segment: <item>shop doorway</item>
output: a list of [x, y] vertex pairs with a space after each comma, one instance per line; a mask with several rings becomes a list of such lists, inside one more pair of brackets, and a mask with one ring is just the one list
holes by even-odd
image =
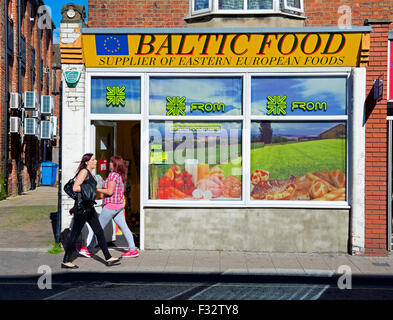
[[[98, 162], [96, 172], [105, 180], [109, 173], [109, 164], [110, 158], [114, 155], [119, 155], [125, 160], [127, 169], [127, 180], [125, 184], [125, 198], [126, 202], [125, 209], [125, 214], [127, 223], [133, 233], [136, 246], [140, 248], [140, 127], [140, 121], [93, 121], [95, 151], [96, 158]], [[116, 245], [119, 246], [127, 245], [125, 239], [118, 230], [116, 237]]]

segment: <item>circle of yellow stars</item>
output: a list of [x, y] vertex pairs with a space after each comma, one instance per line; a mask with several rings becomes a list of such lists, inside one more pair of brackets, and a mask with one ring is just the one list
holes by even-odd
[[[119, 40], [115, 37], [111, 37], [113, 36], [106, 38], [104, 41], [104, 47], [108, 52], [112, 53], [116, 53], [120, 48], [120, 44]], [[108, 49], [106, 44], [108, 40], [113, 40], [117, 42], [117, 48], [114, 50], [110, 50]]]

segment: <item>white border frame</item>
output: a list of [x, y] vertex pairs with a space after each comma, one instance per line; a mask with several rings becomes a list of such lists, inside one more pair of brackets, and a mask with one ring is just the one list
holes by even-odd
[[288, 4], [288, 0], [284, 0], [284, 9], [293, 11], [303, 13], [304, 11], [304, 4], [303, 0], [299, 0], [300, 2], [300, 8], [293, 7], [289, 5]]
[[208, 8], [198, 10], [194, 10], [194, 5], [196, 0], [190, 0], [189, 2], [190, 12], [192, 16], [207, 13], [209, 13], [213, 11], [213, 4], [214, 0], [208, 0], [209, 2], [209, 4]]
[[[209, 0], [209, 9], [203, 9], [197, 11], [193, 10], [195, 0], [190, 0], [190, 14], [192, 17], [200, 15], [213, 14], [221, 14], [223, 15], [228, 14], [232, 15], [237, 14], [263, 14], [280, 13], [280, 5], [279, 0], [272, 0], [273, 4], [273, 9], [248, 9], [248, 0], [243, 0], [243, 9], [232, 9], [234, 10], [219, 9], [219, 5], [218, 0]], [[291, 9], [289, 9], [295, 11], [302, 12], [304, 11], [300, 11]], [[303, 5], [303, 0], [301, 0], [301, 1]]]

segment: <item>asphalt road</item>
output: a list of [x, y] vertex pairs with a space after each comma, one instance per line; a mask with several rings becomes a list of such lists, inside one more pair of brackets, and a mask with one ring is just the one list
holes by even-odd
[[[306, 300], [393, 300], [393, 278], [381, 277], [352, 276], [350, 289], [342, 289], [338, 288], [339, 276], [310, 276], [304, 277], [300, 276], [254, 275], [194, 274], [131, 273], [74, 273], [70, 271], [52, 275], [51, 279], [40, 279], [40, 275], [34, 276], [0, 277], [0, 300], [79, 300], [175, 300], [179, 301], [194, 300], [216, 301], [275, 300], [295, 301]], [[47, 289], [40, 289], [38, 285], [47, 286]]]

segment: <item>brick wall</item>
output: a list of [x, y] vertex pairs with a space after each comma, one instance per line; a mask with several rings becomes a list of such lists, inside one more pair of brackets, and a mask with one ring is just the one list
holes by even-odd
[[307, 17], [306, 24], [308, 26], [337, 26], [339, 18], [344, 14], [337, 11], [343, 6], [347, 6], [350, 8], [352, 24], [354, 26], [363, 26], [366, 19], [375, 18], [391, 18], [393, 15], [393, 2], [390, 0], [367, 0], [369, 1], [361, 0], [354, 1], [340, 0], [328, 0], [328, 5], [326, 0], [304, 0], [305, 13]]
[[386, 117], [387, 115], [387, 102], [385, 97], [376, 104], [373, 98], [373, 89], [374, 79], [382, 78], [385, 84], [387, 83], [387, 64], [388, 36], [389, 24], [372, 24], [373, 31], [371, 37], [370, 63], [367, 69], [367, 81], [366, 92], [368, 95], [366, 102], [366, 188], [365, 192], [366, 236], [366, 254], [371, 255], [381, 255], [386, 253], [387, 235], [387, 149], [388, 133]]
[[149, 0], [114, 0], [108, 1], [104, 0], [88, 0], [89, 7], [88, 12], [88, 27], [149, 27], [153, 28], [158, 27], [170, 28], [179, 27], [186, 27], [186, 23], [183, 18], [188, 14], [189, 8], [189, 4], [188, 0], [157, 0], [153, 1]]
[[[43, 29], [43, 40], [39, 41], [39, 31], [37, 11], [38, 7], [34, 7], [36, 2], [27, 0], [21, 24], [22, 34], [26, 40], [26, 63], [25, 72], [22, 71], [21, 88], [21, 92], [33, 90], [39, 93], [41, 85], [39, 78], [39, 48], [41, 45], [41, 56], [45, 66], [51, 68], [52, 64], [52, 31]], [[39, 168], [39, 159], [38, 155], [40, 151], [38, 143], [29, 137], [25, 136], [25, 142], [22, 147], [19, 135], [13, 135], [9, 140], [8, 148], [11, 164], [8, 171], [8, 196], [18, 195], [17, 160], [21, 155], [21, 162], [20, 169], [22, 181], [22, 191], [26, 191], [30, 189], [31, 185], [31, 172], [25, 164], [34, 162], [34, 167]], [[13, 18], [14, 40], [14, 53], [10, 60], [9, 83], [11, 92], [18, 92], [18, 75], [17, 44], [18, 39], [17, 26], [18, 22], [17, 1], [9, 1], [9, 16]], [[5, 106], [2, 99], [0, 120], [1, 125], [0, 132], [0, 145], [1, 149], [0, 154], [2, 154], [4, 137], [1, 132], [4, 131], [5, 122], [2, 118]], [[50, 72], [49, 83], [49, 90], [46, 89], [46, 78], [44, 74], [41, 94], [51, 94], [52, 87], [51, 84], [52, 77]], [[35, 79], [32, 86], [31, 58], [32, 48], [35, 49], [35, 58], [34, 69]], [[4, 63], [1, 63], [1, 81], [4, 81], [4, 74], [5, 70]], [[32, 173], [35, 177], [35, 184], [39, 183], [41, 175]], [[32, 11], [35, 18], [33, 24], [30, 20]], [[5, 85], [0, 85], [0, 91], [5, 89]], [[2, 155], [1, 160], [1, 165], [4, 165], [4, 158]], [[3, 5], [1, 5], [0, 12], [4, 14]], [[1, 44], [1, 51], [5, 46]], [[1, 53], [1, 60], [5, 56]], [[4, 37], [0, 37], [2, 43]], [[5, 20], [1, 18], [1, 23]], [[1, 95], [4, 96], [4, 90]]]

